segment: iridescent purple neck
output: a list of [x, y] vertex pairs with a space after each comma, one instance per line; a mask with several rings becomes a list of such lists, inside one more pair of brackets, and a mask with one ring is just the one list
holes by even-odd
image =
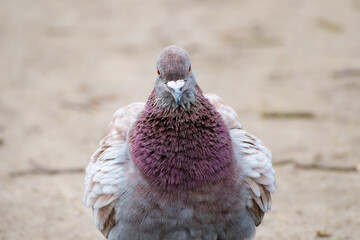
[[222, 120], [220, 115], [210, 103], [203, 95], [200, 89], [197, 86], [196, 104], [192, 105], [188, 111], [181, 108], [174, 109], [160, 107], [156, 99], [156, 94], [154, 90], [149, 98], [143, 111], [134, 126], [130, 134], [130, 147], [131, 155], [135, 163], [147, 181], [163, 190], [170, 190], [187, 189], [208, 183], [219, 181], [227, 177], [230, 173], [233, 154], [229, 132]]

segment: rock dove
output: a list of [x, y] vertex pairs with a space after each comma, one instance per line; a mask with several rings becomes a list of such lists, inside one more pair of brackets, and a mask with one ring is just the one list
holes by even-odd
[[92, 210], [96, 225], [106, 238], [112, 240], [158, 240], [162, 239], [177, 240], [200, 239], [208, 240], [251, 239], [255, 236], [255, 227], [260, 224], [265, 213], [271, 209], [271, 195], [276, 187], [275, 176], [271, 161], [271, 153], [260, 140], [243, 129], [234, 110], [228, 106], [215, 94], [204, 94], [197, 83], [186, 51], [176, 46], [169, 46], [162, 51], [157, 60], [157, 74], [154, 88], [146, 103], [133, 103], [116, 111], [106, 131], [106, 136], [100, 143], [99, 149], [93, 154], [86, 170], [83, 203]]

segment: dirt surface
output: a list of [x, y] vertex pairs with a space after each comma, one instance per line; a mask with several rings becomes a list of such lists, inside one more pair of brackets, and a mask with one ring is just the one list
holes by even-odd
[[237, 111], [245, 128], [261, 139], [272, 151], [279, 186], [273, 198], [273, 208], [258, 229], [256, 239], [360, 239], [360, 173], [355, 168], [360, 161], [360, 0], [331, 1], [327, 0], [221, 1], [114, 1], [88, 1], [2, 0], [0, 6], [0, 239], [104, 239], [95, 227], [90, 211], [81, 204], [84, 174], [81, 170], [86, 166], [115, 110], [134, 101], [145, 101], [152, 89], [155, 75], [155, 59], [163, 48], [173, 43], [187, 49], [192, 60], [192, 68], [203, 91], [216, 93]]

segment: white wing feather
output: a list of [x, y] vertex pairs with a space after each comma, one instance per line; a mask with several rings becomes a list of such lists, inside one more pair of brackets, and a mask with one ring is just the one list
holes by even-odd
[[109, 224], [110, 214], [117, 210], [112, 207], [113, 202], [120, 198], [123, 193], [127, 190], [127, 171], [131, 170], [132, 165], [129, 160], [127, 139], [129, 131], [131, 127], [144, 107], [145, 103], [133, 103], [116, 111], [107, 129], [105, 138], [100, 143], [100, 147], [92, 156], [86, 169], [85, 184], [85, 189], [83, 197], [83, 202], [85, 206], [93, 209], [95, 223], [105, 236], [109, 233], [106, 224]]
[[[261, 209], [262, 213], [258, 216], [260, 224], [263, 214], [271, 210], [271, 194], [273, 193], [276, 186], [275, 176], [275, 172], [272, 167], [271, 158], [272, 160], [271, 152], [263, 145], [262, 141], [244, 130], [238, 121], [238, 117], [235, 111], [230, 107], [224, 104], [221, 98], [213, 94], [204, 94], [207, 98], [215, 107], [222, 117], [226, 126], [229, 130], [232, 141], [234, 153], [237, 161], [246, 176], [249, 189], [251, 190], [251, 197], [256, 204]], [[252, 202], [250, 202], [248, 207], [252, 208]]]

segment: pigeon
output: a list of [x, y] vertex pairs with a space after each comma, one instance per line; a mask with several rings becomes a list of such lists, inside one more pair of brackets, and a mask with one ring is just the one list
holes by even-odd
[[231, 240], [254, 239], [255, 229], [262, 221], [265, 213], [271, 209], [271, 197], [276, 187], [275, 174], [271, 161], [272, 157], [270, 152], [259, 139], [244, 130], [235, 111], [223, 102], [221, 98], [214, 94], [204, 94], [197, 83], [187, 52], [178, 46], [170, 46], [163, 49], [156, 61], [157, 73], [154, 87], [146, 103], [133, 103], [116, 111], [106, 130], [106, 135], [100, 143], [100, 147], [92, 156], [86, 170], [83, 202], [86, 207], [91, 208], [97, 227], [108, 240], [184, 240], [193, 239], [216, 240]]

